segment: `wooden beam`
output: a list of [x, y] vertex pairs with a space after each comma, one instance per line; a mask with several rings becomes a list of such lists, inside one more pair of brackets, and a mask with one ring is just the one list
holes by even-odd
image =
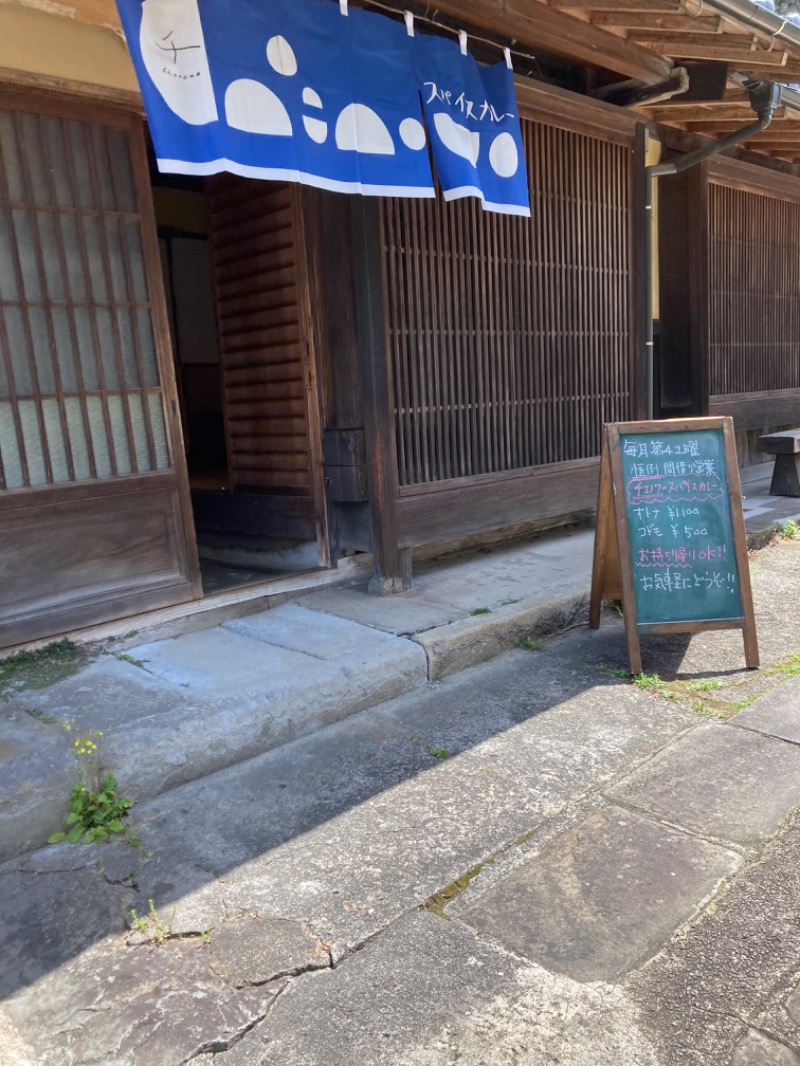
[[[689, 132], [702, 133], [715, 136], [736, 132], [755, 120], [755, 114], [738, 122], [688, 122], [684, 124]], [[784, 120], [775, 126], [771, 126], [757, 136], [765, 137], [769, 134], [781, 137], [790, 137], [800, 135], [800, 123], [796, 122], [792, 123]]]
[[[699, 105], [695, 102], [686, 105], [658, 104], [648, 110], [648, 117], [657, 122], [683, 122], [681, 123], [715, 121], [746, 124], [755, 114], [746, 102], [733, 105], [724, 103]], [[782, 118], [786, 112], [784, 107], [775, 110], [774, 119]]]
[[640, 39], [643, 46], [652, 48], [663, 54], [678, 58], [711, 60], [730, 63], [748, 70], [757, 66], [780, 72], [786, 65], [789, 54], [776, 50], [771, 52], [753, 49], [751, 39], [729, 35], [705, 35], [705, 39], [667, 38], [657, 35], [649, 40]]
[[768, 147], [774, 150], [780, 148], [782, 144], [795, 149], [800, 143], [800, 130], [796, 132], [792, 131], [784, 133], [778, 130], [773, 133], [769, 130], [765, 130], [764, 132], [755, 134], [754, 138], [750, 138], [747, 143], [752, 147]]
[[713, 16], [693, 17], [681, 14], [652, 12], [608, 11], [591, 12], [590, 22], [595, 25], [606, 27], [617, 27], [629, 30], [629, 38], [634, 39], [638, 30], [662, 31], [670, 33], [722, 33], [723, 18]]
[[682, 12], [682, 0], [549, 0], [550, 8], [597, 11], [634, 12], [658, 12], [678, 14]]
[[[528, 47], [539, 48], [552, 54], [613, 71], [649, 84], [655, 84], [668, 78], [673, 65], [671, 60], [655, 55], [647, 49], [535, 0], [437, 0], [435, 7], [438, 12], [458, 19], [461, 25], [468, 24], [514, 39]], [[677, 5], [670, 0], [672, 10], [678, 10]]]
[[[767, 65], [760, 60], [738, 57], [732, 61], [738, 71], [745, 73], [757, 73], [761, 75], [761, 80], [778, 80], [784, 82], [795, 80], [800, 81], [800, 62], [795, 60], [787, 61], [784, 66]], [[753, 53], [754, 56], [762, 56], [764, 53]]]
[[[741, 34], [737, 33], [721, 33], [706, 41], [703, 34], [703, 40], [697, 42], [683, 34], [665, 35], [660, 29], [638, 29], [630, 31], [636, 35], [636, 39], [643, 43], [654, 43], [677, 51], [687, 45], [698, 43], [704, 45], [708, 44], [716, 48], [731, 48], [737, 51], [756, 52], [760, 51], [765, 55], [773, 56], [776, 50], [768, 51], [760, 47], [760, 42], [755, 39], [751, 32]], [[779, 56], [786, 54], [778, 51]]]

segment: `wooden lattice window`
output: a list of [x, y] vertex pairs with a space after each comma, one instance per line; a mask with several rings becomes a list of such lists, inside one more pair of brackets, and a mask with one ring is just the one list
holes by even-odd
[[800, 388], [800, 203], [712, 183], [709, 190], [710, 240], [710, 395], [734, 395]]
[[171, 466], [152, 325], [136, 191], [126, 129], [11, 109], [0, 111], [0, 488], [21, 489], [168, 470]]
[[387, 313], [394, 389], [399, 482], [404, 486], [540, 466], [599, 455], [603, 422], [629, 419], [633, 413], [633, 350], [631, 298], [632, 153], [630, 147], [525, 119], [523, 125], [533, 216], [530, 220], [484, 213], [475, 199], [457, 202], [386, 200], [383, 207]]

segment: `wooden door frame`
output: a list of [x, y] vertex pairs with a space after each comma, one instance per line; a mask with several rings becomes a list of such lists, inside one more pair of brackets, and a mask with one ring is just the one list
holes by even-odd
[[[186, 580], [191, 586], [193, 599], [202, 598], [202, 587], [178, 404], [177, 390], [153, 203], [150, 194], [150, 175], [145, 142], [145, 121], [140, 112], [84, 99], [64, 93], [57, 95], [6, 87], [0, 83], [0, 108], [62, 119], [68, 121], [84, 121], [119, 130], [127, 135], [142, 245], [143, 263], [165, 426], [170, 455], [170, 471], [154, 476], [174, 475], [181, 513], [180, 523], [183, 534], [187, 569]], [[132, 483], [135, 479], [122, 476], [74, 483], [73, 493], [91, 493], [91, 486]], [[28, 493], [47, 490], [62, 491], [71, 487], [47, 485], [39, 489], [24, 488], [14, 493], [18, 502]]]
[[307, 237], [305, 216], [302, 210], [303, 197], [301, 187], [296, 185], [292, 189], [292, 214], [297, 243], [299, 278], [298, 290], [301, 324], [304, 336], [303, 356], [305, 389], [316, 536], [321, 568], [330, 568], [332, 563], [329, 529], [324, 461], [323, 426], [323, 379], [318, 362], [317, 333], [314, 327], [315, 318], [311, 302], [312, 277], [311, 250], [313, 243]]

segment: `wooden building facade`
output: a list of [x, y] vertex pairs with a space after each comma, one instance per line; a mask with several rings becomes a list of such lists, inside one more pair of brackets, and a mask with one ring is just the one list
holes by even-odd
[[[270, 574], [335, 567], [346, 554], [371, 552], [376, 592], [395, 592], [412, 585], [414, 550], [567, 521], [594, 509], [603, 424], [645, 415], [645, 185], [648, 134], [672, 150], [689, 150], [694, 134], [658, 123], [658, 112], [619, 106], [581, 93], [524, 77], [517, 82], [532, 206], [532, 219], [485, 214], [477, 203], [367, 199], [227, 176], [189, 182], [156, 178], [148, 161], [146, 128], [135, 92], [5, 71], [0, 49], [0, 333], [0, 648], [206, 596], [199, 557], [261, 565], [266, 589]], [[800, 418], [800, 179], [796, 166], [750, 155], [711, 161], [660, 183], [660, 342], [657, 380], [662, 414], [734, 413], [746, 455], [749, 434]], [[575, 43], [561, 46], [574, 63], [601, 32], [608, 41], [596, 85], [627, 76], [652, 85], [670, 74], [671, 59], [577, 18]], [[533, 0], [543, 37], [570, 16]], [[219, 448], [205, 447], [218, 422]]]

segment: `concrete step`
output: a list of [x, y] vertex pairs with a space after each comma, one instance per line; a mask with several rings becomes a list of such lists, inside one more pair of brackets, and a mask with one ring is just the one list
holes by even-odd
[[417, 642], [294, 604], [286, 605], [201, 632], [131, 648], [121, 658], [107, 652], [78, 674], [41, 692], [25, 692], [8, 704], [0, 724], [0, 861], [42, 845], [52, 833], [64, 827], [71, 785], [78, 779], [78, 768], [72, 753], [77, 739], [95, 733], [104, 768], [117, 775], [120, 793], [142, 802], [172, 788], [270, 750], [428, 682], [425, 650]]

